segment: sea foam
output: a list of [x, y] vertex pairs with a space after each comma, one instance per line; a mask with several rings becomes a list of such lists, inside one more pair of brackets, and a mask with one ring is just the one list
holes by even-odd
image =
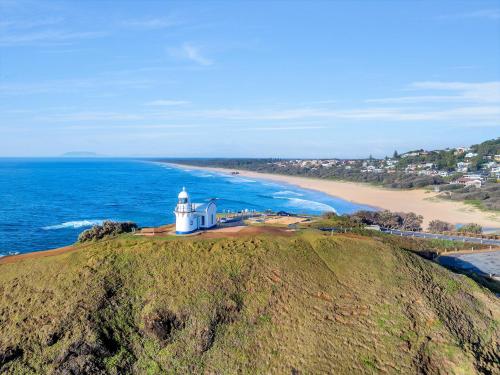
[[226, 180], [232, 183], [237, 183], [235, 184], [242, 183], [254, 183], [258, 181], [247, 179], [239, 177], [232, 177], [227, 179]]
[[337, 213], [337, 211], [331, 206], [327, 204], [315, 201], [297, 198], [283, 197], [275, 197], [278, 199], [285, 199], [289, 201], [287, 205], [291, 207], [295, 207], [301, 209], [307, 209], [322, 212], [333, 212]]
[[11, 252], [4, 253], [0, 253], [0, 258], [7, 256], [17, 255], [21, 253], [17, 251], [9, 251]]
[[296, 192], [288, 190], [283, 190], [285, 191], [280, 191], [273, 193], [273, 196], [278, 197], [289, 195], [290, 196], [301, 196], [305, 195], [297, 192]]
[[100, 220], [97, 219], [93, 220], [87, 220], [73, 221], [65, 222], [60, 224], [42, 227], [44, 228], [41, 229], [46, 230], [53, 230], [69, 228], [73, 228], [73, 229], [85, 227], [89, 227], [94, 225], [98, 225], [102, 224], [105, 220]]

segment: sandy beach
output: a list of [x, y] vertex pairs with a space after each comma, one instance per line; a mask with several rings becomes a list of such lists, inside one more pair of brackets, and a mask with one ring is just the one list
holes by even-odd
[[429, 222], [435, 219], [446, 221], [454, 224], [475, 223], [479, 224], [485, 228], [500, 228], [500, 213], [486, 212], [460, 202], [447, 201], [437, 198], [436, 193], [421, 189], [409, 190], [398, 190], [386, 189], [365, 184], [292, 176], [263, 173], [241, 170], [218, 168], [199, 167], [177, 164], [176, 166], [186, 169], [198, 169], [224, 173], [239, 172], [239, 175], [246, 177], [286, 183], [298, 186], [302, 188], [320, 191], [327, 194], [353, 202], [383, 209], [402, 212], [414, 212], [424, 217], [424, 227], [426, 228]]

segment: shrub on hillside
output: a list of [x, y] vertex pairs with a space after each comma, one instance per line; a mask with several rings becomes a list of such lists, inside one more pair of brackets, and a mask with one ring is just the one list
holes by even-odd
[[478, 224], [473, 223], [469, 223], [469, 224], [464, 225], [457, 231], [465, 233], [471, 233], [478, 234], [482, 233], [482, 227]]
[[338, 215], [335, 212], [329, 211], [322, 214], [322, 216], [323, 219], [331, 220], [332, 219], [336, 219]]
[[338, 215], [333, 212], [326, 212], [321, 215], [321, 219], [315, 222], [314, 227], [323, 227], [321, 228], [329, 227], [333, 227], [350, 228], [359, 227], [360, 225], [359, 221], [355, 221], [348, 215]]
[[86, 242], [90, 241], [99, 240], [105, 237], [117, 235], [123, 233], [127, 233], [135, 231], [138, 227], [136, 223], [130, 222], [120, 222], [106, 221], [101, 225], [95, 225], [91, 228], [82, 232], [78, 238], [78, 242]]
[[429, 224], [427, 229], [431, 232], [438, 232], [436, 233], [453, 231], [456, 227], [452, 224], [444, 221], [438, 220], [432, 220]]
[[421, 225], [423, 221], [423, 217], [414, 213], [395, 213], [388, 210], [380, 211], [366, 211], [359, 211], [351, 215], [351, 220], [358, 223], [368, 225], [378, 225], [384, 228], [417, 231], [422, 230]]

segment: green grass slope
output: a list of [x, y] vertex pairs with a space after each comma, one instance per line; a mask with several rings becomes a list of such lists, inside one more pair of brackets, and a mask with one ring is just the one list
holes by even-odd
[[197, 373], [218, 374], [313, 374], [324, 373], [347, 374], [499, 374], [499, 301], [465, 276], [457, 275], [379, 239], [348, 236], [329, 236], [307, 232], [289, 237], [270, 236], [218, 239], [156, 239], [127, 236], [95, 243], [79, 251], [55, 256], [0, 265], [0, 373], [15, 374], [129, 374]]

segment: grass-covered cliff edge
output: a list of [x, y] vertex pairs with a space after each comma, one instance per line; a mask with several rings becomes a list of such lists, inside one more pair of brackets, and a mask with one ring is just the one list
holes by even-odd
[[207, 239], [197, 238], [147, 238], [128, 235], [83, 246], [79, 250], [59, 255], [0, 265], [0, 373], [27, 374], [205, 373], [229, 374], [240, 373], [433, 374], [499, 374], [498, 357], [500, 306], [498, 299], [466, 277], [455, 274], [379, 238], [345, 235], [331, 237], [313, 232], [284, 236], [261, 235], [238, 238]]

